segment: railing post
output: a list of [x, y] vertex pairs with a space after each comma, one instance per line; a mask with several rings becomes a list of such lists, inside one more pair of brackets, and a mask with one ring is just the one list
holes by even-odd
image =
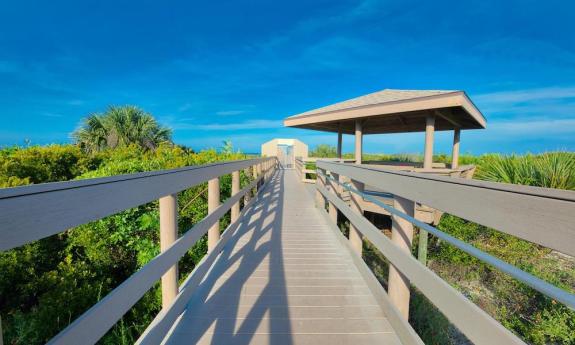
[[260, 180], [259, 184], [260, 188], [261, 186], [264, 182], [264, 177], [262, 175], [262, 164], [261, 162], [257, 164], [257, 168], [258, 176], [262, 176], [262, 180]]
[[[388, 294], [391, 301], [397, 308], [402, 316], [407, 320], [409, 315], [410, 287], [410, 283], [408, 279], [391, 264], [389, 265], [388, 287]], [[392, 214], [392, 242], [394, 243], [411, 256], [411, 247], [413, 235], [413, 226], [410, 222]], [[399, 211], [412, 217], [414, 216], [415, 206], [414, 202], [395, 195], [394, 200], [393, 207]]]
[[[329, 173], [332, 175], [333, 180], [330, 180], [330, 190], [335, 196], [339, 198], [340, 193], [339, 192], [339, 184], [336, 182], [339, 181], [339, 175], [332, 172]], [[336, 207], [332, 202], [328, 202], [329, 204], [329, 213], [330, 217], [335, 224], [337, 225], [337, 219], [338, 211]]]
[[[220, 206], [220, 191], [219, 178], [215, 178], [208, 181], [208, 214], [212, 213], [216, 209]], [[219, 220], [217, 220], [208, 231], [208, 252], [210, 252], [217, 244], [220, 238]]]
[[[257, 164], [254, 164], [252, 167], [252, 172], [254, 180], [256, 180], [257, 182], [258, 177]], [[259, 188], [258, 189], [259, 185], [256, 181], [254, 189], [254, 196], [256, 195]]]
[[[244, 207], [250, 202], [251, 198], [251, 190], [244, 195]], [[245, 172], [246, 176], [249, 176], [250, 172], [250, 168], [246, 168], [245, 170], [244, 168], [244, 174]]]
[[[178, 215], [177, 194], [172, 194], [159, 199], [160, 223], [160, 246], [161, 252], [166, 251], [176, 240], [178, 236]], [[170, 306], [178, 294], [178, 269], [177, 264], [167, 270], [161, 279], [162, 289], [162, 307], [166, 308]]]
[[1, 315], [0, 317], [0, 345], [3, 345], [3, 337], [2, 326]]
[[317, 175], [316, 180], [316, 190], [315, 197], [316, 207], [318, 208], [325, 209], [325, 200], [323, 196], [319, 190], [320, 185], [321, 186], [325, 187], [324, 175], [326, 172], [317, 166], [316, 169]]
[[[232, 174], [232, 181], [231, 192], [232, 196], [233, 196], [240, 192], [240, 172], [235, 170]], [[231, 211], [231, 223], [233, 223], [239, 218], [240, 210], [240, 204], [239, 200], [232, 206]]]
[[[350, 224], [349, 239], [351, 245], [354, 251], [360, 256], [362, 255], [363, 243], [363, 237], [360, 231], [352, 224]], [[363, 204], [363, 196], [357, 193], [351, 192], [351, 209], [359, 214], [363, 215], [362, 202]], [[364, 183], [351, 179], [351, 186], [356, 190], [360, 192], [364, 192]]]

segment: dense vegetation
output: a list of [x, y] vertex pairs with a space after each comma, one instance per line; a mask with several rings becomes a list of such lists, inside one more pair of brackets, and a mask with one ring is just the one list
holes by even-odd
[[[45, 342], [155, 256], [159, 251], [157, 202], [152, 202], [0, 254], [0, 306], [5, 342], [9, 344], [39, 344]], [[4, 148], [0, 152], [0, 187], [10, 187], [30, 184], [107, 176], [245, 158], [234, 151], [229, 141], [220, 152], [209, 150], [196, 153], [189, 149], [173, 145], [163, 140], [151, 146], [133, 136], [128, 136], [116, 145], [60, 145]], [[575, 344], [575, 313], [447, 244], [431, 237], [429, 247], [429, 267], [509, 328], [532, 344]], [[444, 215], [439, 228], [556, 285], [573, 292], [575, 285], [575, 264], [572, 258], [450, 215]], [[574, 190], [575, 183], [575, 154], [558, 152], [540, 155], [510, 156], [491, 155], [462, 157], [462, 164], [473, 163], [478, 165], [477, 177], [488, 180]], [[414, 289], [412, 299], [411, 322], [428, 344], [463, 343], [464, 339], [426, 299]], [[102, 344], [131, 344], [160, 309], [160, 295], [157, 285], [101, 340]], [[179, 193], [180, 217], [179, 229], [182, 233], [206, 215], [206, 185], [200, 185]], [[206, 242], [203, 238], [180, 262], [180, 280], [188, 274], [206, 251]], [[385, 285], [387, 277], [387, 266], [383, 257], [366, 243], [365, 258]], [[368, 155], [363, 159], [419, 161], [418, 155]], [[315, 150], [313, 155], [335, 156], [335, 149], [327, 146]], [[221, 184], [223, 200], [230, 195], [230, 178], [223, 178]], [[449, 156], [439, 155], [434, 160], [448, 162]], [[247, 183], [248, 176], [242, 176], [242, 184]]]
[[[6, 344], [37, 344], [44, 343], [110, 291], [159, 253], [159, 242], [157, 202], [153, 202], [64, 232], [0, 254], [0, 308]], [[24, 148], [16, 147], [0, 150], [0, 187], [8, 187], [37, 183], [99, 177], [201, 164], [222, 160], [244, 159], [243, 154], [209, 150], [197, 153], [185, 148], [164, 144], [153, 150], [134, 145], [105, 150], [88, 155], [79, 146], [65, 145], [53, 145], [43, 147], [36, 146]], [[100, 341], [104, 344], [125, 344], [132, 343], [160, 309], [160, 295], [157, 287], [146, 294], [136, 306]], [[179, 223], [180, 231], [188, 229], [207, 214], [206, 186], [200, 185], [178, 194], [180, 218]], [[181, 278], [190, 272], [206, 251], [206, 242], [204, 238], [188, 252], [180, 263]], [[231, 180], [224, 178], [221, 186], [223, 199], [231, 193]], [[245, 184], [248, 177], [242, 176]]]
[[[529, 343], [536, 344], [575, 344], [575, 312], [452, 246], [432, 236], [429, 241], [428, 267], [494, 317]], [[451, 215], [446, 214], [442, 218], [438, 228], [530, 273], [570, 292], [575, 292], [575, 259], [554, 251]], [[551, 152], [537, 155], [532, 154], [503, 156], [498, 154], [478, 156], [463, 155], [460, 159], [461, 164], [476, 164], [478, 168], [475, 178], [492, 181], [571, 190], [575, 190], [575, 152]], [[427, 344], [464, 344], [468, 341], [449, 322], [417, 289], [413, 288], [410, 316], [410, 322]], [[383, 284], [387, 284], [388, 263], [384, 257], [367, 242], [363, 257]], [[364, 155], [362, 160], [421, 162], [421, 155]], [[321, 144], [313, 150], [310, 156], [335, 157], [336, 148]], [[436, 155], [433, 161], [449, 163], [451, 158], [446, 155]], [[418, 238], [414, 238], [413, 254], [417, 255]], [[353, 158], [352, 154], [345, 154], [343, 158]], [[347, 231], [347, 224], [342, 224], [343, 230]]]

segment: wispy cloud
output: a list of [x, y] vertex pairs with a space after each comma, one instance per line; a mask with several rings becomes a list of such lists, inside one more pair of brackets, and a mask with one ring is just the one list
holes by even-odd
[[568, 86], [564, 87], [552, 87], [504, 91], [481, 94], [473, 97], [473, 99], [484, 113], [489, 117], [493, 115], [497, 118], [535, 119], [542, 120], [568, 118], [575, 118], [575, 86]]
[[529, 102], [543, 100], [561, 99], [570, 98], [575, 98], [575, 87], [571, 86], [567, 87], [553, 87], [532, 89], [504, 91], [482, 94], [474, 97], [474, 100], [478, 102], [493, 103], [508, 103]]
[[274, 129], [281, 128], [282, 122], [278, 120], [247, 120], [249, 121], [234, 123], [221, 123], [199, 124], [179, 123], [175, 125], [175, 129], [186, 130], [193, 130], [216, 131], [235, 131], [242, 130], [265, 129]]
[[243, 114], [247, 111], [243, 110], [226, 110], [224, 111], [220, 111], [216, 112], [216, 115], [221, 116], [231, 116]]
[[184, 104], [178, 108], [179, 113], [180, 112], [183, 112], [191, 109], [194, 106], [190, 103], [186, 103]]

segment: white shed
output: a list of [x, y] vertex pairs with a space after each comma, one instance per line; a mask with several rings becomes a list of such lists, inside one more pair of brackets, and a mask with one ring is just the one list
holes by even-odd
[[282, 139], [276, 138], [261, 145], [261, 155], [267, 157], [278, 157], [281, 165], [284, 168], [290, 169], [295, 167], [295, 157], [308, 158], [308, 146], [304, 143], [296, 139]]

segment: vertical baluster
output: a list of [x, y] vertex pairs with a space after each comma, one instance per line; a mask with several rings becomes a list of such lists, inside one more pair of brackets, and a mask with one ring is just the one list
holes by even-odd
[[315, 197], [316, 207], [322, 209], [326, 208], [325, 207], [325, 200], [323, 196], [319, 190], [320, 186], [321, 186], [325, 187], [324, 178], [324, 176], [325, 170], [322, 169], [318, 167], [316, 169], [317, 174], [316, 181], [316, 188]]
[[[235, 170], [232, 174], [232, 188], [231, 192], [232, 196], [233, 196], [240, 192], [240, 172]], [[232, 206], [231, 211], [231, 223], [233, 223], [239, 218], [240, 210], [240, 204], [239, 200]]]
[[[208, 214], [211, 213], [220, 206], [220, 191], [219, 178], [215, 178], [208, 181]], [[216, 245], [220, 238], [220, 229], [219, 227], [220, 223], [218, 219], [212, 226], [208, 231], [208, 252], [210, 252]]]
[[[257, 164], [254, 164], [252, 167], [252, 172], [254, 180], [257, 181], [258, 178]], [[258, 188], [259, 186], [258, 182], [255, 183], [254, 192], [254, 196], [256, 195], [259, 188]]]
[[[176, 240], [178, 236], [178, 215], [177, 194], [172, 194], [159, 199], [160, 223], [160, 244], [161, 252], [166, 251]], [[178, 293], [178, 269], [177, 264], [168, 269], [168, 271], [161, 277], [162, 289], [162, 307], [166, 308], [171, 305]]]
[[[330, 180], [330, 190], [332, 194], [333, 194], [337, 197], [339, 197], [340, 193], [339, 192], [339, 186], [336, 181], [339, 181], [339, 175], [332, 172], [331, 171], [331, 175], [333, 179], [334, 180]], [[328, 201], [329, 205], [329, 214], [332, 221], [337, 225], [337, 219], [338, 211], [334, 203]]]
[[[392, 265], [390, 263], [388, 282], [388, 294], [391, 301], [398, 309], [403, 317], [407, 320], [409, 313], [410, 289], [410, 284], [408, 279]], [[396, 216], [392, 215], [392, 241], [410, 255], [413, 235], [413, 225], [408, 221]], [[394, 203], [393, 207], [399, 211], [413, 217], [414, 216], [415, 206], [414, 202], [400, 197], [396, 195], [394, 198]]]
[[[362, 235], [358, 229], [356, 229], [354, 225], [350, 224], [349, 240], [352, 247], [355, 252], [360, 256], [362, 255], [363, 243]], [[363, 215], [363, 211], [362, 207], [363, 201], [363, 196], [356, 193], [352, 192], [350, 193], [351, 201], [351, 209], [359, 214]], [[364, 192], [364, 184], [358, 181], [352, 179], [351, 184], [352, 188], [360, 192]]]
[[[251, 190], [244, 195], [244, 207], [250, 202], [251, 198]], [[244, 168], [244, 172], [246, 176], [249, 176], [250, 172], [250, 168], [246, 168], [245, 170]]]

